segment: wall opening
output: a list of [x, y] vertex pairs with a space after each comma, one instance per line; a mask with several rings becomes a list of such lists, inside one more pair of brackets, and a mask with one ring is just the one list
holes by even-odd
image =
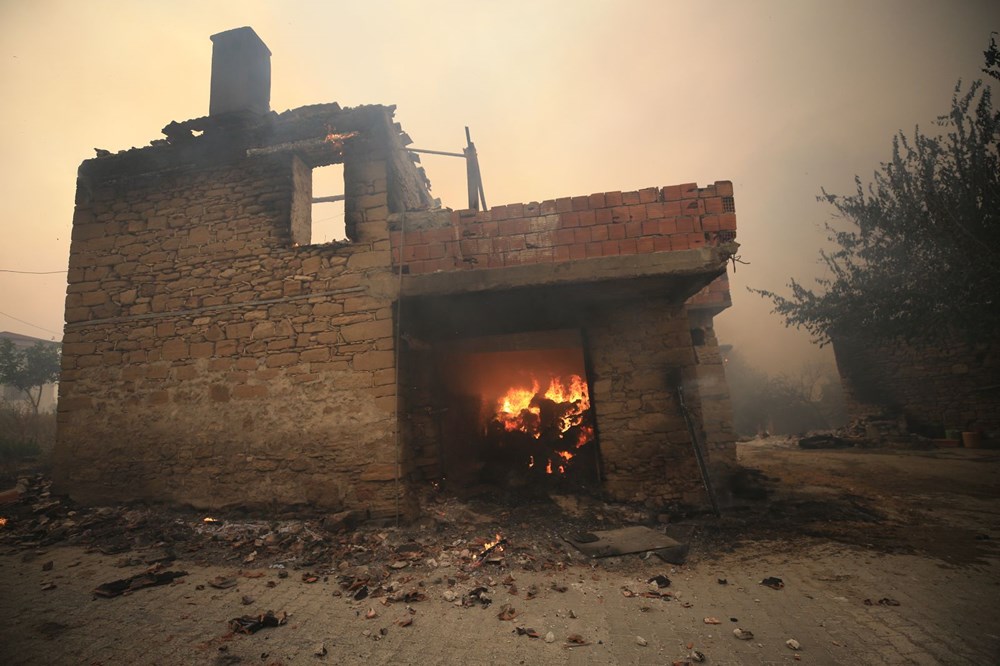
[[595, 484], [599, 478], [596, 432], [583, 348], [578, 331], [493, 336], [463, 340], [436, 354], [435, 373], [439, 380], [439, 404], [443, 407], [441, 429], [441, 459], [443, 475], [453, 489], [490, 485], [506, 488], [569, 489]]
[[312, 245], [348, 240], [345, 222], [344, 179], [344, 164], [333, 164], [327, 166], [317, 167], [312, 170], [311, 240]]

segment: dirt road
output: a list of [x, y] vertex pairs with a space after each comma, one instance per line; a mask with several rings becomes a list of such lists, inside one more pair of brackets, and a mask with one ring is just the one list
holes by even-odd
[[[359, 544], [386, 542], [394, 553], [420, 552], [412, 558], [331, 561], [310, 569], [268, 568], [267, 563], [205, 555], [207, 550], [183, 552], [167, 568], [189, 572], [174, 583], [112, 598], [97, 598], [91, 593], [99, 584], [143, 572], [145, 554], [163, 548], [163, 543], [108, 556], [93, 547], [58, 545], [25, 547], [9, 539], [0, 543], [0, 662], [7, 664], [664, 664], [691, 662], [701, 652], [709, 664], [1000, 664], [1000, 512], [995, 451], [890, 452], [866, 450], [802, 451], [773, 441], [740, 445], [741, 461], [771, 477], [772, 497], [728, 510], [722, 520], [704, 516], [673, 527], [694, 532], [689, 563], [678, 567], [641, 555], [589, 560], [558, 539], [561, 524], [573, 523], [554, 503], [517, 507], [465, 506], [461, 518], [439, 516], [410, 528], [363, 528], [353, 539]], [[229, 619], [270, 609], [288, 614], [287, 623], [248, 635], [230, 633]], [[469, 561], [496, 530], [511, 538], [495, 562]], [[363, 598], [348, 582], [383, 569], [382, 595]], [[614, 507], [586, 505], [587, 520], [609, 519]], [[766, 577], [782, 578], [781, 590], [759, 584]], [[672, 581], [663, 589], [647, 582], [659, 574]], [[237, 584], [219, 589], [209, 585], [224, 578]], [[733, 635], [737, 628], [754, 635], [746, 641]]]

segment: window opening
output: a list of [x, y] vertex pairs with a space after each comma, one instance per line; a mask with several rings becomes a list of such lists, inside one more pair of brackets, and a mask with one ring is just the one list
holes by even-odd
[[333, 164], [312, 169], [311, 237], [310, 244], [319, 244], [349, 240], [346, 230], [344, 193], [345, 189], [343, 164]]

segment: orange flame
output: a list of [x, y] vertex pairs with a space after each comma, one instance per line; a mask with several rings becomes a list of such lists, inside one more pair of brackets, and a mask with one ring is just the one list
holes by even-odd
[[[584, 379], [578, 375], [572, 375], [567, 378], [553, 377], [543, 392], [538, 381], [532, 377], [531, 387], [519, 386], [512, 387], [496, 400], [496, 409], [493, 419], [500, 424], [507, 432], [520, 431], [530, 435], [535, 439], [541, 439], [543, 428], [550, 427], [554, 424], [542, 424], [542, 409], [543, 399], [560, 406], [555, 416], [559, 439], [573, 428], [577, 428], [572, 448], [580, 448], [592, 440], [594, 432], [592, 427], [583, 423], [590, 406], [588, 387]], [[566, 467], [575, 456], [573, 452], [557, 450], [556, 467], [552, 458], [547, 459], [545, 468], [547, 474], [565, 474]], [[529, 456], [528, 468], [535, 467], [535, 456]]]

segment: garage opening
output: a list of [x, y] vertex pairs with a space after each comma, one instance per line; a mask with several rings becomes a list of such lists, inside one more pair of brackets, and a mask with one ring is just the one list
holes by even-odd
[[435, 351], [433, 364], [439, 390], [437, 400], [440, 417], [440, 468], [450, 487], [470, 489], [483, 484], [514, 488], [535, 487], [547, 489], [591, 485], [599, 479], [596, 431], [582, 341], [578, 331], [551, 331], [492, 336], [452, 341], [445, 350]]

